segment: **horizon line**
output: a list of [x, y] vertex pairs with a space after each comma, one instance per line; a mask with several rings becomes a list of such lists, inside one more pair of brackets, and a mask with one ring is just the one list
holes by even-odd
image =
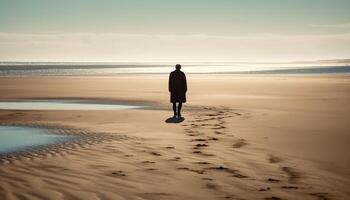
[[325, 63], [350, 63], [350, 58], [335, 58], [333, 59], [324, 59], [306, 60], [284, 61], [251, 61], [253, 62], [245, 61], [158, 61], [133, 61], [129, 60], [115, 61], [18, 61], [0, 60], [1, 65], [2, 64], [11, 63], [39, 63], [37, 64], [44, 63], [53, 63], [51, 64], [59, 63], [84, 64], [82, 63], [91, 64], [119, 64], [117, 63], [126, 64], [132, 64], [130, 63], [139, 64], [155, 63], [164, 64], [175, 64], [179, 63], [192, 64], [223, 64], [227, 63], [227, 64], [231, 63], [240, 64], [291, 64], [314, 63], [318, 62]]

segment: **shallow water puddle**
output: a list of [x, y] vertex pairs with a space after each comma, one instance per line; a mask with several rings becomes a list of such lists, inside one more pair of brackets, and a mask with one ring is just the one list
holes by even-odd
[[0, 154], [4, 154], [11, 153], [19, 151], [24, 151], [43, 146], [47, 145], [51, 145], [57, 143], [64, 142], [75, 139], [79, 136], [66, 135], [60, 134], [54, 134], [43, 128], [39, 128], [24, 126], [0, 126]]
[[108, 103], [100, 103], [94, 102], [92, 103], [83, 101], [65, 100], [44, 100], [42, 101], [0, 101], [0, 109], [9, 110], [117, 110], [132, 109], [141, 108], [145, 106], [135, 105], [118, 104]]

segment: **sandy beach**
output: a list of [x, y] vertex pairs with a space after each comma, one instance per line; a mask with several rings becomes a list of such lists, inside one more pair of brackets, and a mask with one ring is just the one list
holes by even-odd
[[103, 111], [38, 111], [0, 110], [0, 124], [10, 124], [56, 126], [63, 131], [72, 129], [90, 133], [113, 136], [106, 140], [84, 143], [24, 156], [1, 158], [0, 169], [0, 199], [82, 199], [86, 200], [107, 199], [115, 200], [120, 199], [134, 200], [149, 199], [196, 200], [209, 199], [348, 199], [350, 195], [350, 158], [347, 154], [349, 149], [350, 135], [350, 79], [348, 75], [301, 76], [285, 75], [258, 76], [220, 75], [188, 75], [188, 101], [183, 108], [184, 121], [180, 123], [165, 123], [172, 115], [167, 85], [168, 75], [80, 76], [60, 76], [0, 77], [0, 100], [37, 99], [82, 99], [103, 101], [130, 102], [147, 106], [142, 109]]

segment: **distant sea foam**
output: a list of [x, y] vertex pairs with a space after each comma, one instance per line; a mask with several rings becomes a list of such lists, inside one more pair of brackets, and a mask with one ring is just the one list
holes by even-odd
[[[4, 62], [0, 64], [0, 76], [52, 76], [56, 75], [63, 76], [73, 76], [96, 75], [112, 75], [135, 74], [167, 74], [174, 70], [174, 66], [167, 64], [124, 64], [98, 63], [18, 63], [8, 63]], [[183, 71], [189, 74], [272, 74], [346, 74], [350, 73], [350, 65], [346, 64], [323, 64], [303, 64], [299, 63], [291, 64], [276, 64], [270, 63], [264, 64], [235, 63], [233, 64], [195, 64], [183, 65]]]

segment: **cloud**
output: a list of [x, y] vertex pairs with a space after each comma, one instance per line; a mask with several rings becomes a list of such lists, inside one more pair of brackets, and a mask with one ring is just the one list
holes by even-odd
[[100, 33], [76, 33], [54, 34], [32, 33], [0, 33], [0, 60], [25, 61], [101, 61], [105, 62], [112, 61], [210, 61], [285, 61], [318, 59], [341, 58], [350, 56], [350, 34], [312, 35], [272, 35], [231, 36], [213, 35], [158, 35], [136, 34]]

